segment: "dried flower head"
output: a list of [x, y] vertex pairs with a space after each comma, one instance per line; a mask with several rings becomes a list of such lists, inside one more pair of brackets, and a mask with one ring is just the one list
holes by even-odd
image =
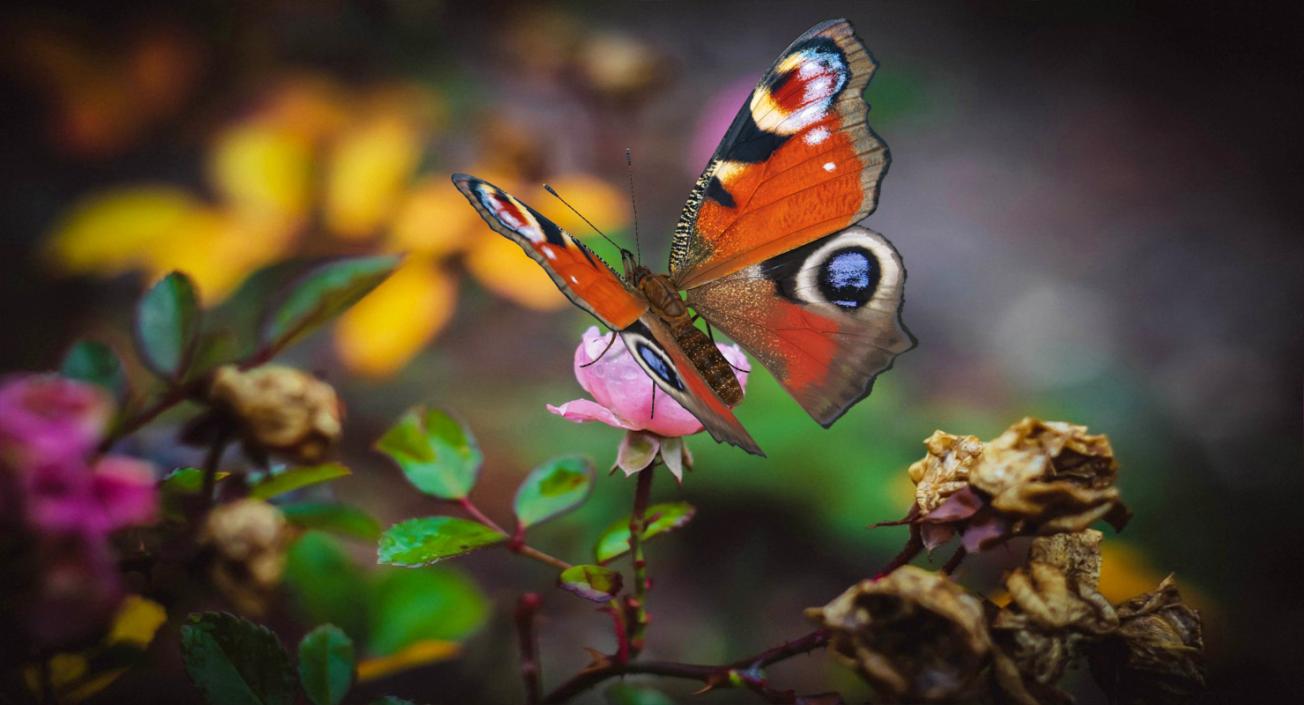
[[254, 452], [269, 452], [279, 454], [297, 462], [309, 463], [321, 461], [341, 436], [342, 407], [334, 389], [328, 384], [304, 372], [288, 367], [269, 365], [245, 371], [229, 364], [214, 372], [209, 394], [213, 403], [234, 418], [246, 445]]
[[993, 614], [989, 623], [995, 648], [994, 682], [1011, 700], [1021, 703], [1071, 702], [1070, 698], [1055, 686], [1071, 663], [1081, 656], [1087, 643], [1117, 628], [1118, 619], [1114, 609], [1097, 590], [1100, 566], [1099, 544], [1103, 536], [1098, 530], [1085, 531], [1037, 538], [1030, 549], [1028, 565], [1009, 574], [1005, 582], [1012, 602]]
[[1111, 701], [1125, 705], [1164, 705], [1182, 703], [1205, 687], [1202, 626], [1199, 612], [1183, 603], [1174, 579], [1170, 574], [1154, 591], [1130, 599], [1117, 606], [1120, 627], [1109, 637], [1093, 647], [1090, 656], [1091, 670], [1098, 683], [1110, 695]]
[[973, 436], [959, 436], [937, 431], [925, 441], [927, 455], [907, 470], [916, 487], [915, 505], [903, 523], [915, 524], [925, 547], [932, 549], [959, 533], [968, 552], [976, 552], [1017, 535], [1079, 532], [1101, 518], [1120, 530], [1129, 516], [1115, 485], [1118, 467], [1107, 437], [1087, 434], [1085, 426], [1025, 418], [985, 444]]
[[267, 598], [279, 583], [284, 569], [285, 555], [292, 538], [287, 520], [277, 508], [260, 500], [247, 498], [215, 507], [208, 515], [200, 539], [202, 544], [212, 548], [215, 556], [210, 575], [216, 587], [243, 613], [261, 615]]
[[808, 609], [806, 615], [831, 632], [830, 652], [851, 667], [884, 696], [894, 701], [941, 702], [976, 695], [981, 687], [992, 649], [980, 601], [946, 576], [905, 565], [880, 580], [860, 582], [822, 608]]

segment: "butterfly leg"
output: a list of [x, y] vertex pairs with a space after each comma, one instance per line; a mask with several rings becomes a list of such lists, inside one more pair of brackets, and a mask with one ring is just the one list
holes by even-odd
[[581, 368], [586, 368], [598, 362], [612, 347], [617, 337], [617, 333], [613, 330], [611, 333], [611, 338], [599, 356], [587, 363], [580, 365]]
[[[708, 320], [706, 323], [706, 329], [708, 337], [713, 345], [717, 345], [713, 335], [713, 330]], [[735, 370], [746, 373], [750, 373], [751, 370], [742, 368], [735, 365], [726, 358], [726, 362]], [[695, 321], [699, 318], [701, 318], [701, 314], [695, 314], [693, 321]]]
[[655, 419], [655, 404], [656, 400], [657, 386], [654, 381], [652, 384], [652, 395], [651, 400], [650, 419]]

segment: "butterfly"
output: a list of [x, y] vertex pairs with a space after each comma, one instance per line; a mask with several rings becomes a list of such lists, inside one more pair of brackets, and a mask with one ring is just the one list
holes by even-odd
[[754, 454], [765, 455], [731, 410], [743, 396], [730, 364], [695, 322], [695, 314], [736, 341], [767, 368], [814, 420], [827, 427], [870, 392], [874, 378], [916, 342], [900, 319], [906, 273], [899, 253], [883, 236], [857, 224], [876, 208], [879, 185], [889, 163], [888, 149], [867, 125], [868, 106], [862, 96], [876, 64], [848, 21], [839, 19], [817, 24], [792, 43], [773, 64], [742, 107], [693, 188], [673, 233], [668, 274], [654, 274], [622, 249], [622, 277], [581, 242], [529, 206], [482, 179], [458, 173], [451, 179], [493, 230], [515, 241], [546, 270], [563, 294], [618, 334], [653, 383], [695, 415], [715, 440], [730, 443]]

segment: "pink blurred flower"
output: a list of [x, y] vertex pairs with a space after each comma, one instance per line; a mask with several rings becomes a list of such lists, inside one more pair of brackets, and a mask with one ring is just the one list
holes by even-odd
[[78, 533], [89, 536], [101, 536], [124, 527], [149, 523], [156, 517], [157, 501], [153, 471], [148, 463], [123, 456], [108, 456], [98, 459], [92, 467], [79, 459], [48, 462], [29, 468], [26, 474], [26, 502], [28, 519], [37, 530], [52, 533]]
[[7, 378], [0, 385], [0, 460], [19, 466], [61, 458], [80, 458], [90, 452], [100, 440], [112, 413], [112, 403], [106, 392], [93, 385], [68, 379], [52, 374], [33, 374]]
[[[653, 410], [653, 383], [621, 341], [617, 341], [603, 354], [610, 341], [610, 334], [602, 335], [597, 327], [590, 327], [583, 335], [574, 357], [574, 370], [577, 381], [593, 399], [577, 399], [558, 406], [547, 405], [549, 411], [577, 423], [596, 421], [631, 432], [622, 443], [616, 464], [629, 474], [647, 467], [662, 449], [665, 441], [700, 432], [704, 426], [674, 399], [658, 389]], [[719, 344], [720, 352], [737, 368], [748, 369], [748, 361], [739, 346]], [[666, 459], [677, 478], [682, 476], [682, 463]], [[745, 389], [748, 373], [735, 370], [739, 383]], [[672, 443], [677, 460], [682, 443]]]

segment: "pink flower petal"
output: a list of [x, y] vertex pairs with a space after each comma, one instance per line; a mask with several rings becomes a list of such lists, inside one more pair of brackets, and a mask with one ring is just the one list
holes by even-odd
[[93, 467], [93, 491], [103, 513], [108, 530], [113, 530], [126, 526], [151, 523], [157, 516], [158, 504], [154, 474], [151, 466], [146, 462], [123, 456], [107, 456], [100, 459]]
[[590, 400], [580, 399], [565, 403], [560, 406], [547, 405], [547, 411], [577, 423], [582, 423], [594, 421], [604, 423], [615, 428], [630, 429], [635, 428], [622, 420], [605, 407]]
[[[620, 340], [612, 341], [611, 334], [602, 334], [597, 327], [591, 327], [584, 333], [574, 359], [574, 370], [577, 380], [596, 402], [624, 423], [616, 424], [603, 420], [610, 425], [648, 431], [666, 437], [677, 437], [702, 431], [701, 423], [668, 394], [655, 389], [653, 382], [641, 368]], [[749, 363], [739, 347], [720, 345], [720, 349], [727, 359], [738, 367], [749, 370]], [[735, 372], [741, 384], [746, 386], [747, 372]]]

